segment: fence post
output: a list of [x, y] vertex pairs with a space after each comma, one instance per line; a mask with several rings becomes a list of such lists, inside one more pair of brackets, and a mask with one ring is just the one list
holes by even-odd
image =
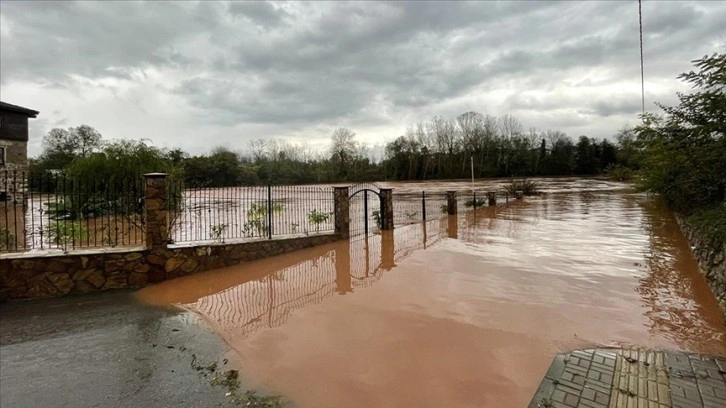
[[447, 211], [448, 215], [454, 215], [458, 214], [458, 209], [457, 202], [456, 191], [448, 191], [446, 192], [447, 204]]
[[380, 189], [381, 209], [382, 224], [381, 227], [382, 230], [394, 230], [393, 196], [393, 190], [389, 188], [386, 189]]
[[422, 217], [423, 221], [426, 221], [427, 214], [426, 213], [426, 204], [425, 191], [422, 191]]
[[335, 233], [340, 234], [343, 239], [346, 239], [350, 237], [350, 212], [349, 208], [350, 204], [349, 191], [349, 187], [334, 187], [334, 213]]
[[490, 206], [496, 206], [497, 204], [497, 199], [496, 192], [487, 192], [488, 204]]
[[477, 205], [477, 200], [475, 190], [473, 193], [473, 208], [476, 209]]
[[268, 226], [268, 239], [272, 240], [272, 233], [273, 235], [272, 227], [273, 229], [272, 222], [273, 218], [272, 217], [273, 208], [272, 197], [271, 185], [268, 185], [267, 209], [267, 216], [268, 218], [267, 222]]

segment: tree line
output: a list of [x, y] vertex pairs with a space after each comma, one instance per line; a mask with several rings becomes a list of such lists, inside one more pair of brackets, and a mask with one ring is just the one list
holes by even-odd
[[498, 177], [552, 175], [588, 175], [601, 174], [621, 160], [634, 136], [631, 129], [624, 129], [617, 135], [617, 142], [581, 136], [576, 142], [560, 131], [538, 132], [532, 128], [525, 134], [519, 121], [511, 115], [496, 118], [469, 111], [452, 119], [435, 117], [430, 121], [409, 127], [404, 134], [386, 145], [384, 158], [375, 161], [369, 148], [357, 139], [355, 132], [346, 128], [337, 128], [332, 132], [328, 149], [317, 151], [305, 145], [261, 139], [250, 142], [242, 154], [220, 146], [207, 154], [193, 155], [179, 149], [160, 149], [146, 140], [104, 140], [98, 131], [87, 125], [66, 129], [54, 128], [44, 137], [42, 154], [31, 160], [31, 175], [48, 177], [54, 174], [110, 180], [140, 177], [142, 173], [164, 171], [184, 179], [187, 185], [213, 187], [244, 185], [328, 183], [380, 180], [420, 180], [470, 178], [472, 162], [475, 177]]

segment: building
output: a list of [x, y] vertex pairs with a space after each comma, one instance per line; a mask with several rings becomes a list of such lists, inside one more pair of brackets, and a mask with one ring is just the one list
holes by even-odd
[[0, 201], [16, 201], [16, 190], [25, 191], [25, 174], [28, 164], [27, 146], [28, 142], [28, 119], [37, 117], [38, 111], [0, 101]]

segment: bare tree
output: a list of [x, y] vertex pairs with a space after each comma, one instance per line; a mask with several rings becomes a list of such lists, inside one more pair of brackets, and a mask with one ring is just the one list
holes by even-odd
[[499, 119], [499, 130], [501, 136], [508, 139], [523, 133], [523, 127], [521, 123], [517, 118], [510, 114], [504, 114]]
[[355, 140], [355, 133], [350, 129], [343, 127], [339, 127], [334, 130], [331, 136], [330, 155], [333, 162], [337, 164], [338, 172], [338, 176], [344, 177], [348, 174], [347, 167], [353, 159], [355, 155], [357, 147], [357, 144]]
[[249, 149], [255, 161], [257, 161], [265, 157], [267, 149], [267, 140], [261, 139], [254, 140], [249, 142]]

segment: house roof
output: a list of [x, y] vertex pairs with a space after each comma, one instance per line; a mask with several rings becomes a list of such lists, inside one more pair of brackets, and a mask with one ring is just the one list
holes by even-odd
[[40, 113], [34, 110], [16, 105], [11, 104], [0, 101], [0, 110], [9, 111], [20, 113], [28, 116], [29, 117], [34, 118]]

